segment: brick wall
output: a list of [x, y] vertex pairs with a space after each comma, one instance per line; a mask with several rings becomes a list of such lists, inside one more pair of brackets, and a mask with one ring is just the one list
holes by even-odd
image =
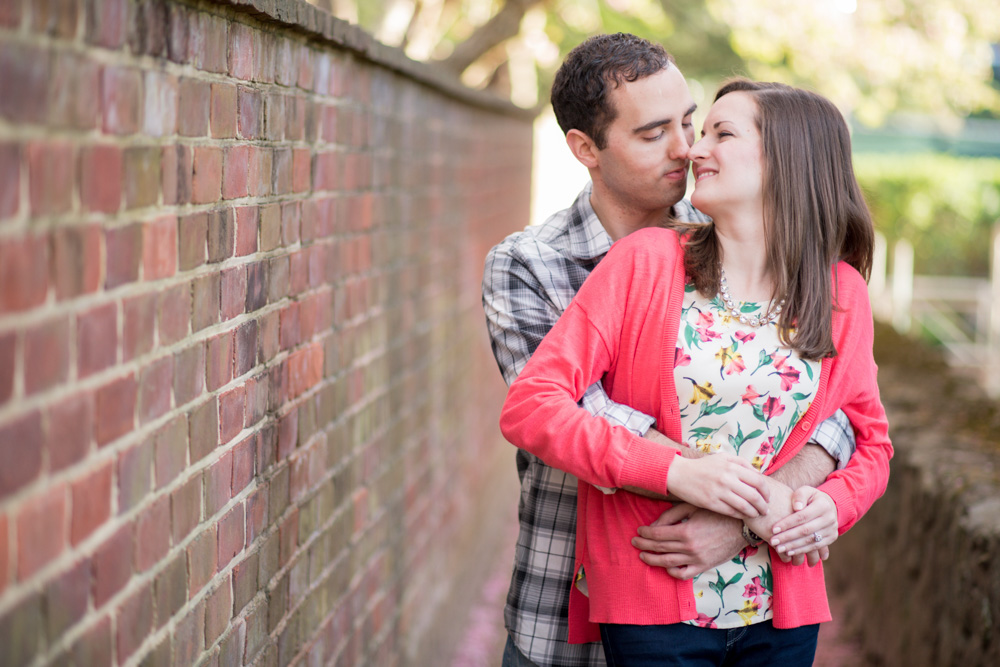
[[1000, 663], [1000, 416], [1000, 404], [985, 397], [972, 381], [949, 372], [939, 352], [882, 326], [877, 329], [875, 353], [879, 364], [880, 389], [890, 422], [890, 435], [896, 450], [887, 492], [854, 528], [835, 542], [825, 568], [829, 589], [841, 601], [838, 618], [844, 630], [857, 640], [863, 654], [855, 657], [855, 663], [897, 667], [920, 665], [994, 666]]
[[475, 520], [486, 460], [499, 449], [495, 413], [504, 389], [489, 352], [479, 300], [482, 261], [489, 246], [528, 220], [531, 118], [487, 95], [471, 92], [299, 0], [170, 1], [166, 0], [9, 1], [0, 2], [0, 665], [389, 664], [404, 662], [427, 620], [438, 612], [456, 551], [450, 538]]

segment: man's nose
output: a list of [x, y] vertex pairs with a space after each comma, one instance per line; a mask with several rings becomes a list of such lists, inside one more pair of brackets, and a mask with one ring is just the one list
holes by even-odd
[[669, 132], [668, 149], [668, 157], [673, 160], [677, 160], [686, 159], [690, 148], [687, 135], [682, 127], [678, 126], [676, 127], [671, 127]]

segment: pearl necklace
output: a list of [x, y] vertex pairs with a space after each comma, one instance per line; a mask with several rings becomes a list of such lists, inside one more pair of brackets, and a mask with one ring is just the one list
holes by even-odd
[[764, 326], [775, 322], [779, 317], [785, 303], [785, 299], [781, 299], [779, 303], [775, 306], [773, 310], [769, 309], [762, 317], [750, 316], [740, 312], [739, 309], [729, 293], [727, 281], [724, 269], [720, 264], [720, 291], [719, 296], [724, 303], [729, 314], [740, 322], [753, 328]]

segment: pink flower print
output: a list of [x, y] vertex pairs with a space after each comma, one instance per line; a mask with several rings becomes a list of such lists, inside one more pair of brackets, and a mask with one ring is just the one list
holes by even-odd
[[741, 399], [743, 404], [746, 405], [752, 404], [756, 400], [762, 396], [750, 385], [749, 385], [746, 392], [742, 395]]
[[774, 368], [780, 371], [782, 371], [790, 367], [788, 363], [791, 355], [788, 355], [781, 357], [775, 354], [772, 363]]
[[757, 598], [765, 594], [766, 590], [759, 576], [753, 578], [751, 583], [745, 585], [745, 589], [743, 595], [744, 598], [752, 599]]
[[735, 334], [735, 338], [741, 342], [741, 343], [745, 343], [751, 341], [755, 338], [755, 332], [751, 331], [740, 331]]
[[742, 355], [736, 352], [733, 346], [720, 348], [715, 357], [719, 362], [726, 375], [732, 375], [742, 373], [745, 369], [745, 364]]
[[793, 385], [799, 383], [800, 371], [788, 363], [789, 357], [778, 357], [776, 356], [774, 360], [773, 365], [777, 372], [771, 375], [777, 374], [781, 381], [781, 387], [782, 391], [789, 391]]
[[698, 617], [694, 619], [695, 622], [699, 627], [716, 629], [717, 627], [715, 621], [718, 616], [714, 617], [710, 617], [703, 613], [699, 613]]
[[771, 418], [779, 416], [784, 413], [785, 407], [777, 397], [768, 397], [762, 406], [762, 411], [765, 417], [765, 421], [769, 421]]
[[757, 453], [760, 456], [766, 456], [774, 453], [774, 435], [762, 443]]
[[721, 338], [721, 334], [717, 332], [713, 331], [711, 327], [715, 324], [713, 314], [701, 312], [698, 316], [695, 328], [702, 343]]
[[675, 348], [675, 353], [674, 364], [675, 368], [689, 365], [691, 361], [691, 357], [680, 347]]

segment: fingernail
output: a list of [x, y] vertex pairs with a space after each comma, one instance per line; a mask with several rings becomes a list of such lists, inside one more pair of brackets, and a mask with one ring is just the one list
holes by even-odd
[[788, 555], [790, 556], [794, 556], [796, 552], [794, 551], [788, 551]]
[[771, 544], [773, 545], [772, 546], [776, 547], [781, 543], [779, 539], [775, 538], [773, 538]]
[[782, 528], [781, 527], [775, 526], [772, 530], [772, 534], [775, 535], [776, 535], [781, 532]]
[[793, 505], [793, 507], [796, 511], [800, 510], [804, 508], [804, 504], [800, 502], [798, 502]]

